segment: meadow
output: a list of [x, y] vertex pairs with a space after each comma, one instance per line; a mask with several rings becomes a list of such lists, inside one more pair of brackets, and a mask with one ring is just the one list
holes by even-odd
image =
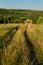
[[43, 65], [43, 24], [37, 24], [27, 23], [23, 23], [21, 24], [0, 24], [0, 65]]
[[15, 10], [17, 9], [13, 10], [8, 9], [10, 10], [3, 9], [0, 9], [0, 65], [43, 65], [43, 11], [28, 10]]

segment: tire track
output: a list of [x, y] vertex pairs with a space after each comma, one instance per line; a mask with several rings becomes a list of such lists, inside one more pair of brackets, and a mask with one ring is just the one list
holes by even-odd
[[30, 51], [29, 58], [28, 56], [29, 60], [29, 65], [31, 65], [31, 62], [33, 62], [33, 65], [40, 65], [40, 62], [39, 64], [37, 57], [36, 59], [34, 47], [28, 38], [27, 33], [26, 35], [26, 31], [28, 24], [26, 24], [24, 32], [24, 39], [25, 37], [27, 47], [29, 47]]
[[[5, 43], [3, 43], [5, 47], [6, 46], [7, 49], [7, 46], [10, 44], [11, 40], [12, 40], [13, 36], [17, 31], [19, 26], [13, 28], [5, 35], [4, 40]], [[15, 30], [15, 31], [14, 31]], [[7, 38], [7, 39], [6, 38]], [[6, 39], [6, 40], [5, 39]]]
[[[17, 31], [19, 27], [20, 26], [15, 26], [17, 27], [12, 27], [14, 28], [10, 29], [10, 31], [6, 33], [6, 35], [2, 38], [1, 36], [1, 42], [3, 46], [2, 45], [2, 49], [4, 47], [8, 48], [7, 47], [10, 43], [11, 39], [12, 41], [13, 36]], [[1, 47], [0, 46], [0, 48], [1, 48]]]
[[[15, 26], [17, 27], [12, 27], [14, 28], [10, 29], [10, 31], [6, 33], [6, 35], [2, 38], [1, 36], [0, 41], [1, 44], [2, 42], [2, 45], [0, 45], [0, 65], [2, 65], [2, 59], [5, 54], [4, 51], [5, 46], [7, 50], [8, 44], [9, 46], [11, 41], [13, 37], [13, 36], [17, 31], [19, 27], [20, 26]], [[14, 30], [15, 30], [15, 31], [14, 32]]]

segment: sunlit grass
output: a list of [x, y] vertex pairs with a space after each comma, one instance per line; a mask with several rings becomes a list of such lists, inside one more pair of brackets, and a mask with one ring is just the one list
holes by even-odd
[[42, 65], [43, 65], [43, 24], [38, 24], [40, 25], [34, 24], [30, 24], [30, 27], [28, 24], [27, 31], [27, 36], [29, 40], [30, 40], [34, 47], [35, 53], [36, 51], [36, 56], [40, 63], [41, 61]]
[[[31, 62], [30, 61], [31, 59], [29, 58], [30, 55], [29, 54], [30, 54], [30, 50], [32, 50], [32, 48], [28, 46], [27, 46], [27, 44], [29, 45], [30, 44], [33, 46], [34, 49], [34, 52], [35, 52], [35, 56], [40, 64], [41, 63], [41, 65], [43, 65], [43, 24], [32, 24], [32, 23], [29, 23], [27, 24], [27, 23], [26, 24], [24, 23], [24, 24], [0, 24], [0, 37], [2, 37], [2, 39], [0, 39], [2, 41], [0, 42], [2, 45], [0, 45], [0, 46], [2, 46], [2, 49], [0, 48], [3, 53], [0, 54], [3, 56], [1, 58], [3, 59], [1, 61], [2, 61], [2, 65], [28, 65], [29, 64], [30, 65], [30, 64], [33, 65], [33, 63], [35, 59], [33, 60]], [[18, 27], [18, 30], [15, 28], [16, 26], [20, 26]], [[6, 36], [7, 33], [8, 36], [7, 37], [3, 37]], [[4, 46], [2, 46], [3, 45], [3, 41], [4, 41]], [[5, 44], [7, 44], [7, 48]], [[14, 36], [11, 38], [12, 35]], [[28, 36], [26, 37], [26, 35]], [[31, 42], [29, 43], [29, 41]], [[12, 30], [10, 31], [10, 30]], [[27, 25], [27, 26], [26, 26]], [[13, 28], [14, 28], [14, 29]], [[12, 29], [13, 29], [13, 30]], [[29, 62], [30, 62], [30, 63]]]
[[[6, 52], [6, 54], [4, 58], [5, 59], [6, 59], [4, 63], [5, 65], [7, 64], [12, 65], [10, 64], [17, 65], [28, 65], [28, 61], [29, 63], [28, 58], [26, 51], [27, 53], [27, 48], [25, 44], [26, 43], [22, 33], [22, 31], [23, 30], [19, 29], [14, 36], [11, 42], [10, 43], [10, 44], [7, 48], [5, 52]], [[12, 60], [11, 61], [11, 59], [12, 59]], [[5, 63], [5, 62], [6, 62], [7, 63]]]

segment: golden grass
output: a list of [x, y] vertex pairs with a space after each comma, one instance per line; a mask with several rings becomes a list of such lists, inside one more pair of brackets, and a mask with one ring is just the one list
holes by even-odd
[[36, 51], [36, 56], [39, 61], [43, 63], [43, 24], [30, 24], [30, 27], [28, 23], [27, 32], [27, 36], [29, 40], [30, 40], [34, 47], [35, 53]]
[[22, 24], [13, 24], [9, 23], [11, 24], [0, 24], [0, 36], [2, 36], [6, 34], [7, 32], [8, 31], [12, 28], [18, 26], [22, 26]]
[[[25, 43], [26, 43], [22, 33], [22, 29], [20, 29], [16, 33], [13, 38], [12, 41], [10, 42], [10, 45], [8, 47], [5, 52], [6, 52], [6, 54], [4, 58], [6, 58], [5, 62], [6, 61], [6, 63], [4, 62], [5, 65], [7, 64], [8, 65], [8, 64], [10, 65], [14, 63], [14, 65], [17, 65], [16, 63], [18, 63], [18, 64], [22, 64], [22, 65], [28, 65], [28, 63], [29, 61], [28, 61], [28, 56], [27, 56], [27, 48]], [[18, 57], [18, 54], [20, 54], [21, 53], [23, 57], [22, 57], [22, 59]], [[18, 61], [17, 61], [17, 58], [18, 58]], [[11, 59], [13, 59], [11, 60]], [[21, 60], [21, 61], [20, 60]], [[20, 61], [20, 62], [19, 61]]]
[[[28, 64], [30, 65], [29, 63], [30, 59], [29, 59], [30, 50], [32, 49], [28, 47], [27, 44], [28, 41], [26, 40], [25, 33], [26, 32], [26, 34], [29, 41], [32, 43], [33, 47], [34, 47], [35, 55], [37, 57], [38, 60], [38, 62], [41, 62], [42, 64], [43, 65], [43, 24], [32, 24], [32, 23], [28, 23], [28, 24], [27, 23], [26, 24], [0, 24], [0, 36], [2, 36], [2, 37], [5, 36], [6, 33], [11, 29], [14, 27], [19, 26], [19, 28], [16, 33], [13, 35], [13, 37], [9, 43], [7, 47], [7, 48], [5, 46], [3, 50], [3, 54], [2, 54], [2, 65], [28, 65]], [[15, 29], [12, 31], [15, 32]], [[8, 39], [6, 38], [5, 40]], [[33, 65], [33, 64], [30, 64]], [[28, 27], [26, 28], [26, 27]], [[33, 63], [31, 62], [31, 63]]]

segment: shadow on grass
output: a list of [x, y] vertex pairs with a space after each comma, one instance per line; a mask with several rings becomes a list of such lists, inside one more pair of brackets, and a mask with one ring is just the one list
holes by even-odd
[[29, 58], [30, 62], [29, 60], [29, 65], [31, 65], [31, 62], [33, 62], [33, 64], [32, 65], [41, 65], [41, 63], [39, 63], [39, 62], [35, 55], [36, 55], [35, 52], [34, 47], [31, 42], [28, 38], [25, 30], [24, 32], [24, 36], [27, 43], [26, 44], [28, 48], [29, 46], [30, 51]]
[[[9, 33], [8, 31], [4, 37], [0, 37], [0, 65], [2, 65], [2, 59], [4, 52], [4, 48], [5, 46], [7, 50], [7, 47], [10, 43], [12, 39], [14, 34], [16, 33], [19, 28], [19, 26], [15, 26], [17, 27], [12, 27], [14, 28], [10, 29]], [[14, 32], [14, 30], [15, 30], [15, 31]]]
[[[6, 33], [6, 35], [4, 37], [0, 37], [0, 47], [2, 49], [3, 47], [6, 47], [7, 48], [7, 46], [10, 44], [10, 41], [12, 40], [13, 36], [17, 31], [19, 27], [19, 26], [14, 27], [12, 29], [10, 29], [10, 31]], [[14, 30], [15, 30], [15, 31]], [[14, 32], [13, 32], [14, 31]]]

